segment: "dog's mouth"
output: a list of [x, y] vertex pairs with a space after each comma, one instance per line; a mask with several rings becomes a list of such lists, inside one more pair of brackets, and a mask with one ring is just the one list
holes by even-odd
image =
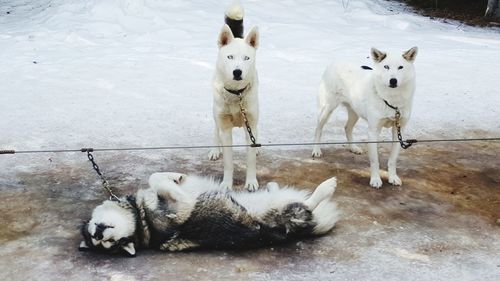
[[393, 84], [389, 85], [390, 88], [397, 88], [397, 85], [391, 85]]
[[242, 79], [242, 77], [234, 77], [233, 80], [237, 81], [241, 81]]

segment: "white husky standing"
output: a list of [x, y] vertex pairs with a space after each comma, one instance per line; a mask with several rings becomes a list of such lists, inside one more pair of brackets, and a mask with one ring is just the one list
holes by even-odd
[[[218, 38], [219, 52], [213, 84], [214, 94], [213, 111], [215, 122], [214, 141], [216, 145], [228, 146], [232, 145], [232, 131], [234, 127], [245, 127], [239, 104], [241, 98], [246, 112], [250, 127], [255, 137], [257, 137], [258, 109], [258, 97], [257, 93], [258, 81], [256, 66], [256, 52], [259, 42], [259, 35], [256, 27], [252, 28], [243, 40], [243, 7], [236, 2], [226, 11], [225, 18], [226, 23], [223, 27]], [[221, 149], [212, 149], [209, 154], [209, 159], [216, 160], [220, 157], [220, 153], [223, 152], [224, 174], [221, 187], [232, 188], [233, 182], [233, 155], [231, 146]], [[257, 190], [259, 186], [256, 176], [256, 148], [247, 148], [247, 167], [245, 188], [251, 191]], [[250, 144], [250, 135], [246, 133], [247, 144]]]
[[[352, 129], [360, 117], [368, 121], [368, 141], [378, 141], [382, 127], [392, 128], [392, 139], [397, 141], [397, 131], [395, 125], [395, 107], [402, 113], [400, 122], [402, 131], [407, 123], [411, 113], [412, 101], [415, 89], [415, 71], [413, 63], [419, 50], [415, 47], [401, 54], [387, 54], [372, 47], [371, 53], [374, 64], [373, 68], [345, 64], [331, 65], [325, 71], [320, 87], [318, 99], [319, 111], [318, 122], [315, 134], [315, 142], [320, 142], [323, 128], [332, 112], [341, 103], [347, 108], [348, 118], [345, 128], [347, 140], [352, 142]], [[375, 188], [380, 188], [382, 184], [379, 171], [379, 164], [377, 143], [368, 144], [371, 174], [370, 185]], [[400, 143], [393, 143], [391, 152], [388, 162], [388, 182], [394, 185], [401, 185], [402, 183], [396, 172], [396, 164], [400, 149]], [[354, 153], [359, 154], [363, 151], [356, 145], [350, 145], [349, 150]], [[316, 157], [321, 157], [321, 149], [315, 145], [312, 155]]]

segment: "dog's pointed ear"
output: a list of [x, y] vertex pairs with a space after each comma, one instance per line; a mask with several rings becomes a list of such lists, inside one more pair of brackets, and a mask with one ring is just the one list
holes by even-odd
[[403, 56], [407, 61], [412, 62], [414, 61], [417, 55], [418, 51], [418, 47], [414, 47], [404, 53]]
[[222, 28], [219, 35], [218, 40], [218, 44], [219, 48], [220, 48], [229, 44], [234, 40], [234, 36], [230, 28], [226, 23]]
[[85, 241], [81, 241], [79, 246], [78, 249], [80, 251], [85, 251], [89, 250], [89, 247]]
[[371, 54], [372, 58], [376, 63], [380, 63], [382, 61], [386, 58], [387, 54], [373, 47], [371, 49]]
[[256, 49], [258, 48], [259, 44], [259, 34], [258, 27], [254, 26], [246, 36], [245, 39], [246, 43], [255, 48]]
[[130, 242], [122, 246], [122, 249], [131, 257], [135, 257], [136, 255], [136, 251], [135, 246], [133, 242]]

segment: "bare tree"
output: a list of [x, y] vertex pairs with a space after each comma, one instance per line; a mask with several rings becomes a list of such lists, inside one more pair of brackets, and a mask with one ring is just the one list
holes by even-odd
[[485, 17], [498, 18], [500, 19], [500, 0], [488, 0], [487, 8], [485, 13]]

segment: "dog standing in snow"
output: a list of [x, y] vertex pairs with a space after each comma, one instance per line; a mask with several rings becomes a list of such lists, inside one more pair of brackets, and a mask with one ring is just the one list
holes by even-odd
[[[245, 127], [245, 123], [239, 106], [240, 98], [244, 106], [249, 124], [254, 136], [257, 137], [258, 109], [258, 78], [256, 68], [256, 53], [259, 43], [259, 33], [255, 26], [243, 39], [243, 7], [238, 4], [233, 4], [225, 13], [225, 23], [218, 37], [219, 52], [213, 84], [214, 101], [213, 106], [213, 113], [215, 121], [214, 141], [217, 146], [232, 146], [232, 130], [236, 127]], [[233, 182], [233, 153], [231, 147], [225, 147], [221, 150], [220, 148], [212, 149], [209, 154], [209, 159], [218, 160], [222, 151], [223, 154], [224, 175], [221, 187], [232, 188]], [[257, 190], [259, 186], [256, 175], [256, 148], [250, 147], [247, 151], [247, 166], [245, 188], [251, 191]], [[251, 143], [250, 136], [245, 129], [247, 144]]]
[[[368, 141], [378, 141], [382, 127], [392, 128], [392, 140], [397, 141], [397, 129], [395, 125], [395, 108], [401, 112], [400, 124], [402, 132], [408, 121], [411, 113], [413, 97], [416, 85], [416, 75], [413, 63], [419, 50], [415, 47], [401, 54], [387, 54], [372, 47], [371, 54], [374, 64], [374, 68], [346, 64], [332, 65], [327, 68], [321, 81], [318, 98], [319, 113], [317, 127], [315, 133], [315, 142], [320, 142], [323, 128], [332, 112], [342, 103], [346, 108], [348, 113], [348, 118], [345, 128], [347, 140], [352, 142], [352, 129], [360, 117], [368, 121]], [[370, 185], [375, 188], [381, 188], [382, 182], [379, 171], [379, 164], [377, 143], [368, 144], [368, 149], [370, 164]], [[400, 152], [400, 143], [393, 143], [388, 163], [388, 181], [393, 185], [401, 185], [402, 183], [396, 172], [397, 159]], [[358, 154], [362, 153], [362, 149], [352, 143], [349, 147], [351, 152]], [[321, 157], [322, 153], [319, 146], [314, 146], [312, 157]]]
[[150, 248], [168, 251], [179, 251], [197, 248], [230, 249], [252, 248], [290, 241], [297, 239], [325, 234], [333, 228], [338, 218], [338, 211], [335, 203], [330, 199], [336, 188], [336, 178], [331, 178], [322, 183], [311, 193], [291, 187], [280, 188], [277, 183], [269, 183], [267, 189], [262, 189], [255, 192], [228, 190], [212, 179], [176, 173], [154, 173], [149, 179], [149, 188], [140, 190], [133, 195], [112, 201], [107, 200], [93, 210], [91, 219], [82, 225], [81, 232], [83, 238], [79, 250], [95, 250], [110, 253], [124, 253], [130, 256], [136, 256], [136, 248]]

